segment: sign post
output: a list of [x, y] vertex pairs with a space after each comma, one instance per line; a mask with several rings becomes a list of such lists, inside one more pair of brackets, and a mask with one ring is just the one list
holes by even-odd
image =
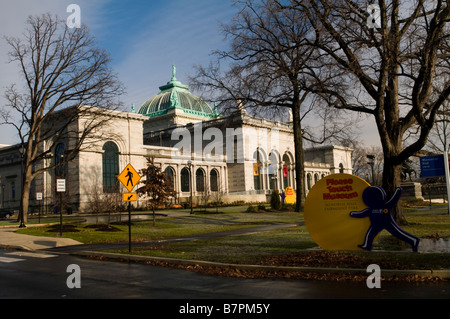
[[444, 155], [443, 153], [444, 161], [445, 175], [447, 189], [448, 211], [449, 216], [450, 214], [450, 180], [448, 160], [448, 155], [447, 150], [444, 150]]
[[36, 199], [39, 203], [39, 208], [38, 215], [39, 225], [40, 223], [41, 207], [42, 196], [42, 192], [37, 192], [36, 195]]
[[62, 237], [62, 230], [63, 226], [62, 219], [62, 193], [66, 191], [66, 183], [65, 179], [57, 179], [57, 192], [59, 193], [60, 219], [60, 237]]
[[137, 193], [130, 193], [133, 189], [137, 184], [141, 178], [141, 177], [131, 164], [128, 164], [118, 177], [119, 180], [128, 191], [129, 193], [123, 193], [123, 201], [128, 203], [128, 218], [129, 240], [129, 251], [131, 254], [131, 201], [137, 201]]

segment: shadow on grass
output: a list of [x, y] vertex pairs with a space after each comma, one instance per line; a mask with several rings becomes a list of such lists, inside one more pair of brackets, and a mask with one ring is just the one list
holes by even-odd
[[87, 225], [83, 228], [90, 229], [94, 229], [97, 231], [114, 232], [118, 232], [122, 231], [122, 230], [118, 228], [111, 225], [105, 224], [94, 224], [92, 225]]

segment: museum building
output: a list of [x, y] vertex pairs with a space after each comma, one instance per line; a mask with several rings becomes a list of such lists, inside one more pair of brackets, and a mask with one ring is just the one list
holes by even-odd
[[[200, 204], [204, 201], [213, 200], [229, 203], [240, 201], [249, 202], [266, 202], [273, 190], [283, 190], [289, 186], [295, 188], [293, 125], [290, 121], [282, 122], [251, 116], [242, 106], [229, 116], [222, 116], [215, 107], [210, 107], [205, 101], [191, 93], [188, 87], [177, 80], [174, 71], [171, 80], [159, 88], [160, 92], [143, 103], [137, 111], [132, 105], [131, 112], [111, 111], [107, 114], [112, 118], [101, 128], [103, 139], [83, 150], [63, 168], [59, 167], [45, 172], [34, 179], [30, 193], [30, 213], [40, 206], [48, 213], [60, 197], [56, 190], [56, 179], [65, 179], [66, 187], [64, 194], [65, 207], [70, 207], [71, 211], [91, 212], [93, 202], [105, 196], [127, 192], [116, 178], [129, 163], [138, 171], [146, 166], [147, 158], [152, 157], [165, 173], [177, 194], [172, 203], [185, 203], [192, 197], [194, 204]], [[305, 162], [305, 187], [307, 192], [320, 178], [333, 173], [352, 173], [352, 149], [338, 146], [322, 146], [304, 150]], [[21, 160], [20, 145], [0, 145], [0, 201], [2, 208], [18, 210], [20, 205], [21, 175]], [[40, 165], [52, 165], [61, 158], [69, 146], [59, 142]], [[136, 205], [144, 205], [145, 199], [140, 198]]]

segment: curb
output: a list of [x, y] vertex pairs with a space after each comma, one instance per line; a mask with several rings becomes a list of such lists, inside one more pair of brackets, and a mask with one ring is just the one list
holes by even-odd
[[[164, 263], [172, 265], [180, 265], [190, 267], [210, 267], [239, 269], [246, 271], [284, 272], [289, 273], [302, 273], [306, 274], [310, 273], [321, 274], [337, 274], [360, 275], [367, 277], [369, 275], [366, 269], [346, 268], [330, 268], [308, 267], [280, 266], [248, 265], [250, 264], [233, 264], [195, 260], [188, 260], [163, 257], [139, 256], [135, 255], [111, 253], [91, 251], [81, 251], [79, 252], [71, 253], [71, 255], [89, 258], [96, 258], [106, 260], [134, 262], [138, 263], [147, 262]], [[398, 270], [388, 269], [382, 271], [382, 277], [392, 279], [401, 277], [416, 276], [424, 278], [438, 278], [444, 280], [450, 279], [450, 269], [438, 270]]]

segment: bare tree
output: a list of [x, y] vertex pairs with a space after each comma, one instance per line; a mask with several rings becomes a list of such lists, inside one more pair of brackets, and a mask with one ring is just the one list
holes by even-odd
[[[281, 0], [267, 0], [259, 1], [250, 0], [246, 1], [235, 1], [239, 7], [239, 12], [230, 25], [223, 25], [224, 34], [231, 40], [231, 48], [227, 51], [216, 51], [217, 63], [211, 63], [208, 68], [197, 66], [197, 73], [191, 80], [193, 87], [212, 92], [213, 96], [207, 99], [218, 101], [222, 110], [236, 109], [237, 104], [252, 113], [273, 118], [288, 119], [288, 112], [292, 113], [294, 142], [297, 202], [296, 211], [302, 211], [305, 200], [303, 138], [323, 142], [328, 137], [338, 132], [342, 133], [352, 126], [346, 125], [333, 127], [330, 120], [338, 117], [337, 112], [330, 108], [318, 112], [317, 106], [321, 104], [320, 97], [311, 95], [311, 70], [306, 62], [316, 58], [314, 49], [306, 45], [305, 38], [309, 31], [310, 25], [306, 18], [296, 10], [283, 9]], [[318, 136], [301, 125], [307, 115], [314, 115], [315, 119], [320, 119], [329, 124], [319, 131], [324, 133]], [[229, 63], [229, 70], [222, 73], [221, 66], [223, 61]]]
[[154, 164], [154, 158], [147, 158], [147, 167], [140, 170], [141, 176], [145, 176], [145, 180], [141, 182], [142, 186], [137, 189], [137, 193], [142, 196], [146, 196], [146, 198], [152, 209], [153, 213], [153, 226], [155, 226], [155, 210], [158, 206], [163, 204], [167, 202], [170, 198], [176, 197], [176, 191], [174, 191], [169, 180], [166, 176], [164, 172], [161, 171], [160, 167]]
[[[106, 52], [97, 48], [93, 37], [86, 26], [71, 29], [61, 20], [49, 14], [28, 17], [26, 30], [22, 38], [7, 37], [6, 41], [10, 48], [9, 56], [11, 62], [17, 63], [24, 82], [23, 89], [13, 83], [5, 92], [8, 103], [0, 112], [4, 123], [12, 125], [17, 129], [21, 144], [25, 149], [23, 155], [22, 211], [20, 213], [24, 221], [27, 217], [29, 193], [32, 180], [43, 172], [65, 164], [76, 156], [87, 140], [94, 141], [95, 132], [108, 120], [107, 111], [118, 106], [117, 98], [123, 91], [123, 87], [109, 66], [110, 61]], [[45, 167], [37, 164], [51, 154], [58, 143], [65, 143], [66, 149], [61, 159]]]
[[[379, 0], [369, 8], [367, 1], [345, 0], [311, 0], [305, 1], [294, 0], [285, 2], [287, 11], [293, 7], [307, 17], [312, 28], [307, 38], [309, 45], [316, 48], [320, 58], [312, 62], [322, 71], [316, 75], [317, 91], [321, 91], [328, 104], [340, 109], [365, 113], [373, 117], [376, 123], [382, 144], [384, 159], [383, 180], [382, 185], [389, 195], [393, 194], [396, 188], [400, 186], [402, 164], [411, 156], [423, 148], [435, 121], [438, 110], [449, 97], [450, 91], [449, 62], [449, 29], [450, 7], [448, 1], [440, 0], [433, 1]], [[392, 214], [399, 223], [406, 223], [399, 205]], [[442, 90], [437, 91], [432, 88], [435, 83], [440, 83]]]
[[360, 177], [364, 179], [368, 182], [373, 185], [381, 185], [382, 181], [383, 161], [383, 156], [381, 147], [373, 147], [356, 147], [352, 154], [352, 158], [353, 174]]
[[441, 153], [449, 150], [450, 140], [450, 102], [448, 99], [441, 107], [440, 111], [437, 115], [435, 125], [430, 133], [430, 137], [427, 146], [431, 151]]

